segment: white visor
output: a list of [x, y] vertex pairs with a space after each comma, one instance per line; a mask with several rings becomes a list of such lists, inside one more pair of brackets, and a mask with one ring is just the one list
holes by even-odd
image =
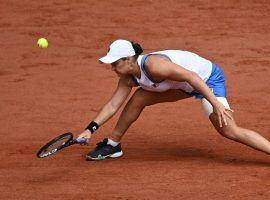
[[108, 52], [107, 55], [99, 59], [102, 62], [108, 64], [110, 64], [122, 58], [128, 57], [129, 56], [133, 56], [135, 55], [135, 51], [131, 43], [132, 42], [130, 42], [126, 40], [116, 40], [111, 44]]

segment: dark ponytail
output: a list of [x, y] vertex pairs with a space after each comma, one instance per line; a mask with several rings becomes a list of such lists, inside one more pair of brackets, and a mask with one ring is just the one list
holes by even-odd
[[133, 47], [135, 51], [135, 56], [134, 56], [137, 60], [138, 56], [143, 52], [142, 46], [141, 48], [140, 44], [131, 42]]

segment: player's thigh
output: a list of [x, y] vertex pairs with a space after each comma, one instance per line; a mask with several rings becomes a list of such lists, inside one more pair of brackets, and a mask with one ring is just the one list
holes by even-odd
[[133, 96], [134, 100], [139, 101], [143, 106], [147, 106], [159, 103], [166, 102], [173, 102], [191, 97], [190, 95], [180, 90], [170, 90], [163, 92], [153, 92], [145, 90], [141, 88], [137, 89]]

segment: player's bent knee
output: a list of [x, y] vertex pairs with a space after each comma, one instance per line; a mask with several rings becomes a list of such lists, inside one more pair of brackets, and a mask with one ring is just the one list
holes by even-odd
[[227, 138], [234, 140], [237, 139], [236, 135], [234, 133], [230, 132], [226, 133], [228, 132], [223, 132], [223, 134], [222, 135]]
[[228, 129], [223, 130], [222, 133], [224, 136], [228, 138], [233, 140], [237, 140], [241, 137], [241, 133], [239, 127], [235, 126], [236, 127], [232, 127]]

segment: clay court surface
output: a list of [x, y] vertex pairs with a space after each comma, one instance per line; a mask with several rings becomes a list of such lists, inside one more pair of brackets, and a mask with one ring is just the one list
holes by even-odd
[[[180, 102], [159, 104], [145, 109], [138, 121], [129, 129], [122, 141], [124, 156], [120, 159], [95, 162], [88, 162], [83, 158], [100, 140], [109, 135], [117, 120], [119, 113], [95, 134], [89, 146], [74, 146], [46, 159], [38, 159], [35, 155], [37, 150], [50, 139], [64, 132], [71, 131], [76, 135], [80, 133], [110, 97], [116, 86], [118, 78], [111, 70], [109, 66], [100, 65], [97, 60], [106, 53], [109, 43], [116, 39], [122, 38], [139, 42], [147, 52], [165, 49], [179, 49], [192, 51], [218, 64], [223, 70], [227, 78], [228, 98], [238, 124], [257, 131], [270, 140], [270, 100], [270, 86], [269, 82], [270, 70], [270, 5], [268, 0], [238, 0], [218, 1], [199, 0], [182, 1], [172, 0], [162, 1], [147, 0], [125, 1], [116, 0], [100, 1], [83, 0], [9, 1], [1, 0], [0, 9], [0, 129], [1, 133], [0, 150], [0, 199], [15, 200], [67, 200], [98, 199], [144, 200], [157, 199], [213, 200], [229, 199], [242, 200], [263, 200], [270, 199], [270, 156], [226, 139], [218, 135], [201, 109], [199, 101], [192, 98]], [[40, 49], [35, 45], [39, 37], [46, 37], [49, 42], [49, 49]]]

